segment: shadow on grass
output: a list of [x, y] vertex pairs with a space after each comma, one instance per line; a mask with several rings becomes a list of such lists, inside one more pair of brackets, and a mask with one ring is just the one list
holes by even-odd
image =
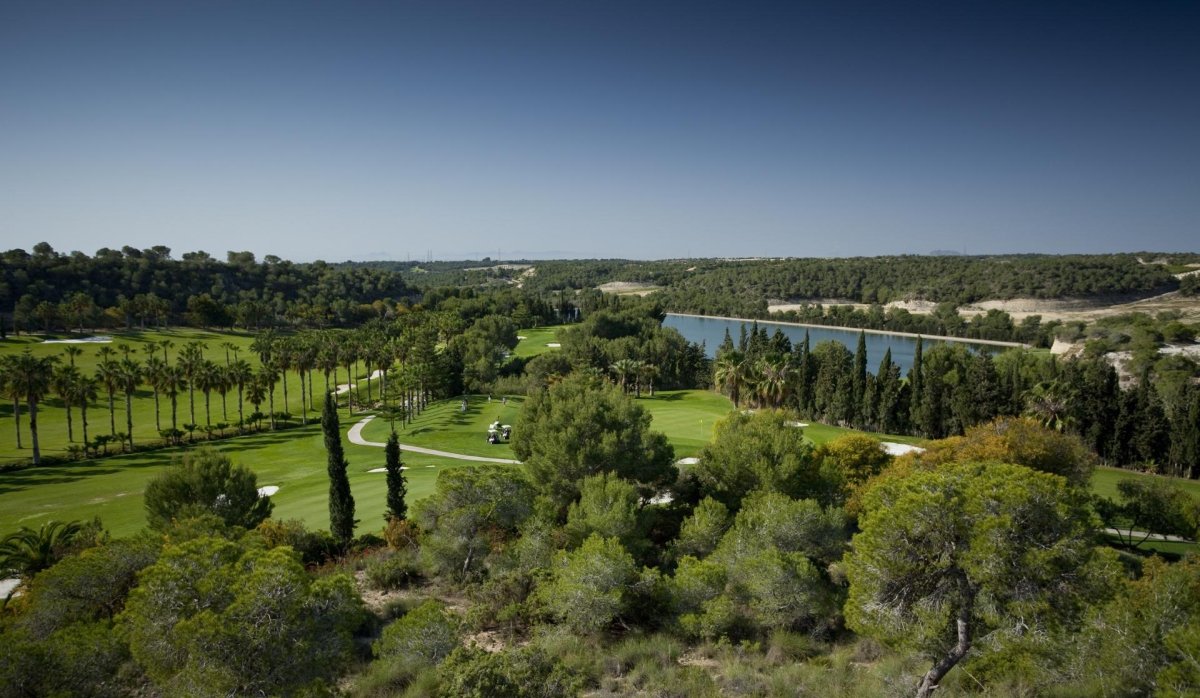
[[319, 427], [295, 427], [274, 432], [264, 432], [225, 439], [201, 440], [182, 446], [130, 454], [114, 453], [105, 457], [66, 463], [46, 464], [8, 472], [0, 473], [0, 495], [22, 491], [45, 484], [65, 484], [97, 476], [110, 475], [125, 471], [169, 465], [178, 461], [187, 450], [206, 445], [210, 445], [233, 456], [238, 453], [260, 450], [280, 443], [299, 439], [319, 433]]
[[657, 401], [666, 401], [664, 402], [681, 401], [686, 397], [686, 393], [682, 392], [674, 392], [672, 393], [658, 393], [652, 398], [645, 396], [639, 399], [651, 399]]

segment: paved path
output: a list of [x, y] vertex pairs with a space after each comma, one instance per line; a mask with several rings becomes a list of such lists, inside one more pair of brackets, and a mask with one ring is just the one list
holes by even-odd
[[1175, 535], [1152, 533], [1148, 533], [1141, 531], [1111, 528], [1105, 528], [1104, 532], [1111, 535], [1116, 535], [1125, 538], [1143, 538], [1147, 541], [1158, 541], [1190, 543], [1195, 542], [1190, 539]]
[[[480, 462], [510, 464], [519, 464], [520, 462], [516, 460], [477, 456], [453, 453], [411, 445], [400, 444], [401, 450], [411, 452], [453, 459]], [[347, 435], [350, 442], [357, 445], [385, 448], [386, 443], [366, 441], [362, 436], [362, 429], [376, 417], [372, 415], [365, 418], [350, 428]]]

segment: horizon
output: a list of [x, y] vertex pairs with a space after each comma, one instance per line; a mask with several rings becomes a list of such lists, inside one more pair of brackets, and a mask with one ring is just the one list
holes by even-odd
[[122, 3], [5, 4], [0, 14], [0, 153], [0, 247], [28, 249], [43, 239], [59, 250], [130, 246], [252, 251], [259, 258], [285, 250], [292, 261], [629, 259], [633, 260], [921, 255], [1097, 254], [1196, 249], [1200, 203], [1200, 93], [1190, 87], [1200, 69], [1200, 6], [1184, 2], [1025, 2], [998, 4], [771, 3], [474, 3], [161, 3], [133, 0]]

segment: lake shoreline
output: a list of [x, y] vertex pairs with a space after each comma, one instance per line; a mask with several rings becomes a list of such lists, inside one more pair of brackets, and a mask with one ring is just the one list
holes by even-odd
[[869, 334], [914, 338], [925, 338], [937, 341], [956, 342], [970, 344], [978, 344], [1011, 348], [1030, 348], [1030, 345], [1016, 342], [912, 333], [908, 332], [880, 330], [840, 326], [793, 322], [777, 320], [766, 320], [686, 313], [668, 312], [666, 316], [672, 316], [719, 320], [735, 322], [783, 325], [788, 326], [846, 331], [851, 332], [863, 332]]

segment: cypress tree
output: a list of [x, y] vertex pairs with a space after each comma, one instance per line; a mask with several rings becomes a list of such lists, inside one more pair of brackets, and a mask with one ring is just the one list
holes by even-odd
[[913, 429], [921, 430], [922, 424], [919, 413], [920, 406], [924, 398], [923, 363], [923, 338], [918, 335], [915, 350], [913, 364], [909, 372], [910, 396], [910, 423]]
[[852, 392], [849, 418], [854, 427], [861, 427], [865, 417], [864, 400], [867, 382], [867, 352], [864, 332], [860, 330], [854, 360], [854, 366], [851, 386]]
[[385, 446], [386, 487], [387, 486], [385, 519], [389, 520], [406, 518], [407, 507], [405, 499], [406, 495], [406, 482], [402, 470], [401, 452], [397, 433], [393, 430]]
[[355, 523], [355, 503], [351, 493], [347, 473], [348, 466], [341, 443], [340, 428], [334, 397], [331, 392], [327, 392], [321, 421], [327, 455], [327, 467], [330, 483], [329, 495], [330, 531], [334, 538], [345, 547], [353, 537]]

